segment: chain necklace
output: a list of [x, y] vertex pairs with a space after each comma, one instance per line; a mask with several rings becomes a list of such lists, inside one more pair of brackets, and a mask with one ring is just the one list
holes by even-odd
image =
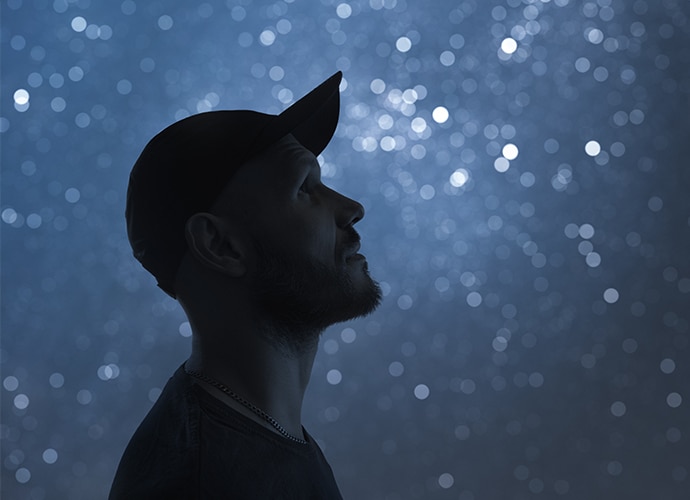
[[186, 373], [217, 388], [267, 422], [283, 436], [292, 441], [302, 444], [308, 444], [305, 440], [294, 436], [287, 432], [283, 426], [277, 422], [274, 418], [264, 411], [240, 396], [221, 383], [211, 378], [199, 371], [185, 369]]

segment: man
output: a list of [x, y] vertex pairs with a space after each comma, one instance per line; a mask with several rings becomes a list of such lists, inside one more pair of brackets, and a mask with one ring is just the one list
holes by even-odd
[[160, 287], [179, 301], [188, 316], [193, 331], [191, 356], [175, 373], [130, 442], [122, 458], [110, 494], [110, 499], [329, 499], [341, 497], [330, 468], [315, 441], [301, 426], [301, 409], [320, 335], [328, 325], [371, 313], [380, 302], [380, 288], [369, 276], [365, 259], [359, 252], [359, 237], [352, 226], [365, 215], [362, 205], [322, 185], [317, 157], [331, 139], [338, 121], [341, 72], [337, 73], [278, 116], [248, 111], [221, 111], [198, 114], [171, 125], [151, 140], [137, 161], [130, 176], [126, 212], [128, 232], [135, 256], [156, 278]]

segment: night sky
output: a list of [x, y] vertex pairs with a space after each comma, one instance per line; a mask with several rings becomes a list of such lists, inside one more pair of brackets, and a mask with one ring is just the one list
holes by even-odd
[[170, 376], [189, 354], [191, 330], [179, 305], [155, 286], [155, 281], [132, 256], [125, 229], [124, 210], [128, 173], [145, 143], [168, 124], [195, 113], [219, 109], [249, 109], [276, 114], [339, 69], [343, 71], [341, 119], [333, 141], [319, 158], [325, 183], [364, 204], [367, 214], [357, 226], [371, 273], [385, 292], [382, 306], [368, 318], [331, 327], [322, 337], [304, 410], [305, 426], [322, 446], [346, 499], [526, 500], [531, 499], [690, 499], [690, 0], [441, 0], [375, 0], [187, 1], [5, 0], [2, 4], [2, 83], [0, 90], [2, 289], [1, 381], [2, 498], [42, 500], [105, 498], [125, 445]]

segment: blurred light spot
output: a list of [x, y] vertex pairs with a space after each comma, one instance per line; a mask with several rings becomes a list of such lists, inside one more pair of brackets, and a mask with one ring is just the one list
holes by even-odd
[[623, 351], [627, 353], [628, 354], [632, 354], [637, 351], [638, 344], [636, 340], [631, 338], [630, 338], [623, 340], [622, 347]]
[[162, 392], [161, 388], [155, 387], [154, 387], [149, 390], [148, 394], [148, 398], [150, 402], [155, 403], [160, 396]]
[[34, 229], [38, 229], [42, 224], [42, 218], [39, 214], [33, 213], [29, 214], [26, 218], [26, 223], [29, 228]]
[[348, 328], [343, 329], [340, 336], [343, 342], [349, 344], [353, 343], [356, 339], [357, 335], [354, 329], [348, 327]]
[[536, 181], [536, 177], [530, 172], [524, 172], [520, 177], [520, 182], [523, 187], [530, 187], [534, 185]]
[[14, 399], [14, 405], [17, 409], [22, 410], [26, 409], [28, 406], [30, 401], [29, 400], [28, 396], [24, 394], [17, 394]]
[[388, 368], [389, 374], [394, 377], [398, 377], [402, 375], [404, 372], [404, 366], [401, 362], [397, 361], [393, 361], [395, 362], [391, 362]]
[[242, 32], [238, 37], [238, 44], [243, 48], [247, 48], [251, 46], [253, 42], [253, 37], [250, 33], [246, 32]]
[[456, 58], [454, 53], [450, 51], [444, 51], [440, 54], [439, 59], [442, 65], [447, 67], [452, 66], [455, 62]]
[[262, 31], [260, 35], [259, 36], [259, 40], [264, 46], [268, 46], [272, 45], [275, 41], [276, 37], [275, 33], [272, 31], [267, 29], [267, 30]]
[[502, 149], [502, 153], [504, 157], [508, 160], [513, 160], [518, 157], [519, 151], [516, 145], [511, 143], [507, 143]]
[[601, 257], [599, 253], [592, 251], [587, 254], [585, 258], [585, 261], [588, 266], [593, 268], [598, 267], [601, 263]]
[[581, 57], [576, 60], [575, 65], [576, 70], [581, 73], [585, 73], [586, 72], [590, 69], [591, 65], [589, 60], [585, 57]]
[[411, 308], [413, 304], [413, 300], [412, 299], [409, 295], [405, 294], [399, 297], [397, 302], [398, 306], [401, 310], [407, 310]]
[[584, 368], [589, 369], [593, 368], [596, 364], [596, 356], [590, 353], [586, 353], [581, 356], [580, 361], [581, 364]]
[[411, 49], [412, 45], [412, 44], [411, 40], [407, 37], [403, 36], [403, 37], [398, 38], [396, 42], [396, 49], [399, 51], [404, 53], [409, 51]]
[[153, 59], [149, 57], [145, 57], [140, 61], [140, 65], [139, 65], [142, 72], [146, 73], [150, 73], [154, 71], [156, 65], [154, 60]]
[[469, 172], [461, 167], [451, 174], [450, 178], [450, 182], [452, 186], [456, 187], [460, 187], [464, 186], [469, 179]]
[[471, 307], [478, 307], [482, 302], [482, 296], [477, 292], [470, 292], [467, 296], [466, 300], [468, 305]]
[[48, 79], [50, 86], [56, 89], [57, 89], [61, 88], [64, 84], [64, 77], [59, 73], [53, 73]]
[[280, 19], [276, 24], [276, 31], [280, 34], [284, 35], [289, 33], [292, 29], [292, 23], [287, 19]]
[[336, 407], [332, 406], [327, 408], [324, 411], [324, 416], [327, 422], [335, 422], [339, 419], [340, 415], [340, 410]]
[[602, 31], [596, 28], [588, 28], [585, 32], [585, 36], [587, 40], [591, 43], [596, 44], [600, 44], [604, 40], [604, 36]]
[[63, 112], [66, 107], [66, 101], [61, 97], [55, 97], [55, 98], [51, 100], [51, 104], [50, 105], [52, 110], [56, 112]]
[[336, 8], [336, 12], [338, 16], [342, 19], [346, 19], [350, 17], [352, 13], [352, 9], [351, 6], [345, 3], [340, 3]]
[[93, 398], [91, 391], [84, 389], [78, 391], [77, 396], [77, 400], [80, 404], [85, 405], [87, 405], [91, 403]]
[[371, 81], [370, 88], [372, 92], [378, 95], [382, 94], [385, 90], [386, 89], [386, 85], [384, 81], [378, 78]]
[[621, 70], [620, 77], [622, 82], [629, 85], [633, 83], [636, 79], [636, 74], [633, 68], [629, 67], [626, 67]]
[[49, 384], [54, 388], [61, 388], [64, 384], [64, 377], [61, 373], [58, 372], [52, 373], [49, 378]]
[[67, 202], [71, 203], [75, 203], [79, 201], [80, 197], [80, 193], [78, 189], [74, 188], [68, 188], [65, 192], [65, 198]]
[[498, 157], [494, 162], [494, 166], [495, 170], [501, 173], [505, 172], [509, 169], [510, 165], [510, 163], [507, 159], [503, 157]]
[[457, 439], [458, 439], [462, 441], [467, 440], [470, 436], [471, 432], [469, 427], [465, 425], [460, 425], [455, 428], [454, 433]]
[[630, 122], [636, 125], [640, 124], [644, 121], [645, 115], [643, 111], [638, 109], [635, 109], [630, 112], [629, 116]]
[[623, 470], [623, 468], [622, 464], [618, 461], [612, 461], [607, 464], [607, 470], [611, 476], [617, 476], [621, 474]]
[[192, 329], [190, 323], [187, 321], [185, 321], [180, 324], [178, 328], [178, 333], [179, 331], [180, 335], [187, 338], [192, 336]]
[[542, 374], [538, 372], [533, 372], [535, 373], [530, 374], [528, 378], [529, 385], [535, 388], [538, 388], [542, 386], [544, 382], [544, 378]]
[[21, 467], [16, 470], [15, 475], [16, 481], [22, 484], [23, 484], [27, 483], [31, 478], [31, 474], [29, 470], [27, 468]]
[[585, 239], [590, 239], [594, 236], [595, 232], [594, 227], [590, 224], [586, 223], [579, 227], [578, 232], [579, 236], [580, 236]]
[[682, 398], [680, 394], [676, 392], [673, 392], [669, 393], [666, 399], [667, 404], [672, 408], [678, 408], [682, 403]]
[[334, 385], [335, 385], [339, 384], [342, 380], [342, 375], [340, 371], [336, 369], [332, 369], [327, 372], [327, 377], [326, 377], [329, 384]]
[[166, 31], [172, 28], [174, 23], [172, 17], [168, 15], [161, 15], [158, 19], [157, 23], [159, 28], [162, 30]]
[[501, 352], [505, 351], [508, 345], [508, 340], [502, 337], [497, 337], [493, 339], [492, 345], [493, 349], [497, 352]]
[[666, 358], [661, 361], [660, 366], [661, 371], [666, 374], [670, 374], [674, 372], [676, 367], [676, 366], [675, 362], [671, 359], [670, 358]]
[[444, 123], [448, 120], [449, 116], [449, 112], [446, 108], [442, 106], [437, 106], [432, 112], [432, 117], [436, 122], [440, 124]]
[[58, 454], [56, 450], [52, 448], [48, 448], [43, 452], [42, 457], [43, 459], [46, 464], [53, 464], [57, 461], [58, 457]]
[[448, 489], [452, 487], [454, 483], [454, 477], [449, 473], [444, 473], [439, 476], [438, 481], [439, 485], [444, 489]]
[[81, 112], [75, 116], [75, 124], [80, 128], [85, 128], [89, 126], [91, 122], [91, 118], [87, 113]]
[[285, 73], [284, 69], [280, 66], [273, 66], [269, 71], [269, 77], [274, 81], [279, 81], [283, 79], [285, 74]]
[[619, 401], [616, 401], [611, 405], [610, 410], [613, 416], [619, 417], [623, 416], [626, 412], [626, 406], [623, 402]]
[[87, 24], [86, 19], [80, 16], [77, 16], [72, 19], [71, 24], [72, 29], [76, 32], [82, 32], [87, 28]]
[[337, 353], [339, 349], [339, 345], [337, 341], [332, 339], [327, 339], [323, 346], [324, 350], [327, 354], [332, 354], [330, 355]]
[[132, 85], [130, 81], [125, 79], [123, 79], [118, 81], [116, 85], [117, 90], [121, 95], [125, 95], [129, 94], [132, 90]]
[[649, 199], [648, 203], [648, 207], [651, 211], [655, 212], [659, 212], [663, 207], [663, 201], [660, 197], [654, 196]]
[[428, 184], [425, 184], [420, 188], [419, 193], [421, 198], [425, 200], [429, 200], [433, 199], [435, 195], [435, 191], [434, 187]]
[[516, 479], [523, 481], [527, 479], [529, 476], [529, 470], [526, 466], [522, 465], [519, 465], [514, 469], [513, 474]]
[[14, 103], [19, 106], [23, 106], [29, 103], [30, 96], [28, 91], [20, 88], [14, 92]]
[[12, 208], [8, 208], [3, 210], [1, 215], [3, 222], [4, 222], [8, 224], [12, 224], [16, 221], [17, 221], [18, 216], [17, 212], [13, 209]]
[[7, 376], [3, 381], [3, 386], [6, 390], [11, 392], [16, 390], [19, 386], [19, 381], [16, 377], [12, 376]]
[[132, 15], [136, 10], [136, 5], [134, 1], [132, 0], [124, 0], [124, 1], [121, 5], [121, 11], [126, 15]]
[[608, 78], [608, 71], [605, 67], [599, 66], [593, 71], [593, 76], [595, 80], [601, 83], [602, 82], [606, 81]]
[[587, 142], [585, 146], [585, 152], [590, 156], [594, 157], [598, 155], [601, 151], [601, 147], [599, 143], [596, 141], [592, 140], [588, 142]]
[[427, 385], [423, 384], [418, 384], [414, 389], [414, 394], [416, 398], [420, 400], [424, 400], [428, 398], [430, 394], [430, 391]]
[[501, 50], [507, 54], [513, 54], [517, 49], [517, 41], [510, 37], [504, 39], [501, 43]]
[[427, 123], [424, 119], [420, 117], [417, 117], [412, 120], [411, 125], [412, 130], [417, 133], [421, 134], [425, 131], [427, 127]]
[[26, 41], [24, 37], [20, 35], [14, 35], [11, 39], [10, 41], [10, 45], [14, 50], [19, 51], [25, 48], [26, 44]]
[[614, 288], [610, 288], [606, 289], [603, 295], [604, 299], [607, 303], [612, 304], [618, 301], [619, 297], [619, 292]]
[[447, 278], [442, 276], [437, 278], [434, 283], [434, 286], [437, 291], [442, 293], [443, 292], [447, 291], [450, 287], [450, 282]]

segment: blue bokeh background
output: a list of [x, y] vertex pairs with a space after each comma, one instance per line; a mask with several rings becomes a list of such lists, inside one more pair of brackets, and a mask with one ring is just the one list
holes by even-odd
[[184, 1], [6, 0], [2, 4], [2, 90], [0, 95], [2, 272], [2, 496], [15, 499], [104, 499], [126, 442], [189, 349], [189, 326], [176, 302], [164, 295], [131, 255], [124, 228], [124, 199], [130, 167], [149, 138], [176, 119], [207, 110], [247, 108], [276, 114], [338, 69], [344, 71], [341, 120], [333, 141], [320, 158], [325, 183], [362, 202], [368, 214], [358, 227], [370, 268], [385, 292], [384, 304], [372, 317], [331, 328], [322, 339], [304, 412], [306, 426], [321, 442], [346, 499], [532, 499], [688, 498], [690, 463], [690, 1], [576, 0], [439, 1], [381, 0]]

